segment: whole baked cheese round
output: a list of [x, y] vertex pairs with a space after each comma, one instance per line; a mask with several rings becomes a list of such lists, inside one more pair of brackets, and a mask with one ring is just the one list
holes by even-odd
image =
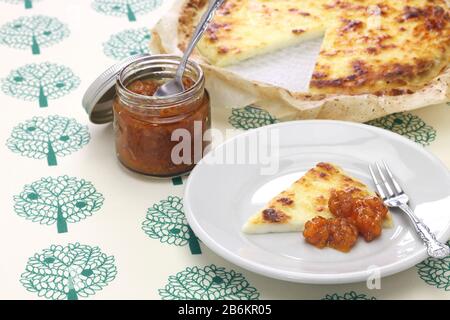
[[[278, 108], [292, 106], [303, 111], [296, 117], [307, 118], [331, 118], [364, 121], [389, 113], [412, 109], [450, 100], [449, 86], [450, 80], [450, 15], [447, 0], [226, 0], [224, 5], [220, 8], [199, 45], [195, 56], [209, 72], [210, 76], [223, 83], [234, 82], [235, 87], [258, 100], [268, 100]], [[244, 79], [224, 67], [297, 44], [322, 35], [324, 39], [315, 68], [308, 92], [295, 92]], [[168, 30], [164, 21], [156, 27], [154, 43], [159, 52], [173, 52], [173, 43], [167, 39], [169, 32], [177, 31], [176, 49], [183, 51], [199, 18], [207, 6], [207, 0], [184, 0], [177, 3], [171, 17], [176, 16], [176, 30]]]

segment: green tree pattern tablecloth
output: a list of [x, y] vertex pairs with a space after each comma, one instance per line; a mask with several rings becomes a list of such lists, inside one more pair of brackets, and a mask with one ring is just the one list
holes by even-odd
[[[155, 180], [122, 169], [115, 157], [111, 124], [91, 125], [81, 105], [81, 99], [89, 83], [110, 65], [127, 56], [148, 51], [147, 44], [151, 36], [148, 30], [170, 6], [170, 0], [0, 0], [0, 99], [3, 110], [0, 133], [2, 165], [0, 169], [2, 180], [0, 196], [0, 243], [4, 244], [0, 264], [0, 298], [33, 299], [296, 299], [350, 300], [425, 298], [450, 299], [450, 261], [429, 259], [402, 273], [382, 279], [380, 290], [369, 290], [365, 283], [329, 286], [315, 286], [289, 283], [266, 278], [228, 263], [205, 247], [192, 231], [184, 217], [182, 201], [185, 179]], [[450, 105], [437, 105], [407, 113], [395, 114], [369, 123], [401, 134], [425, 147], [450, 166]], [[254, 107], [219, 109], [213, 107], [213, 127], [220, 129], [247, 130], [281, 121], [277, 116]]]

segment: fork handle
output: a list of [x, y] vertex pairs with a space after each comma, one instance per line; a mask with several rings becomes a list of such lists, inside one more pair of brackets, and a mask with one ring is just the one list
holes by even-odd
[[427, 252], [430, 257], [441, 259], [449, 255], [450, 255], [450, 248], [445, 244], [437, 240], [435, 235], [431, 231], [415, 214], [413, 210], [407, 205], [400, 205], [399, 208], [405, 212], [413, 223], [414, 226], [417, 233], [421, 238], [424, 242], [427, 248]]

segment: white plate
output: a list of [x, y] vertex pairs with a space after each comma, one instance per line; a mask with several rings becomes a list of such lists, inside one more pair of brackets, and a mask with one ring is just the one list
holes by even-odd
[[[405, 216], [394, 210], [394, 228], [385, 230], [380, 238], [370, 243], [360, 240], [350, 253], [342, 253], [329, 248], [321, 250], [305, 243], [301, 233], [247, 235], [242, 233], [241, 228], [245, 220], [266, 204], [269, 200], [319, 162], [332, 162], [374, 188], [367, 169], [368, 164], [383, 159], [387, 162], [412, 200], [411, 203], [419, 217], [436, 233], [439, 240], [446, 241], [450, 236], [450, 174], [448, 169], [436, 158], [419, 145], [394, 133], [370, 126], [346, 122], [313, 120], [281, 123], [249, 131], [234, 138], [221, 145], [207, 155], [192, 172], [187, 183], [184, 199], [184, 206], [188, 222], [201, 241], [220, 256], [242, 267], [266, 276], [289, 281], [306, 283], [331, 284], [365, 281], [369, 276], [374, 276], [379, 271], [381, 276], [387, 276], [409, 268], [426, 258], [425, 248]], [[265, 132], [270, 133], [279, 132], [279, 171], [273, 175], [261, 175], [261, 164], [212, 164], [212, 160], [217, 158], [226, 148]]]

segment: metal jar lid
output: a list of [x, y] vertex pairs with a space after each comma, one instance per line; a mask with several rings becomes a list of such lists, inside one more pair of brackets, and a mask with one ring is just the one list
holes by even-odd
[[146, 58], [150, 56], [149, 54], [139, 54], [127, 58], [105, 70], [88, 88], [83, 96], [82, 103], [83, 107], [88, 114], [91, 122], [98, 124], [110, 122], [113, 120], [113, 115], [112, 104], [116, 93], [115, 88], [117, 77], [121, 70], [132, 63]]

